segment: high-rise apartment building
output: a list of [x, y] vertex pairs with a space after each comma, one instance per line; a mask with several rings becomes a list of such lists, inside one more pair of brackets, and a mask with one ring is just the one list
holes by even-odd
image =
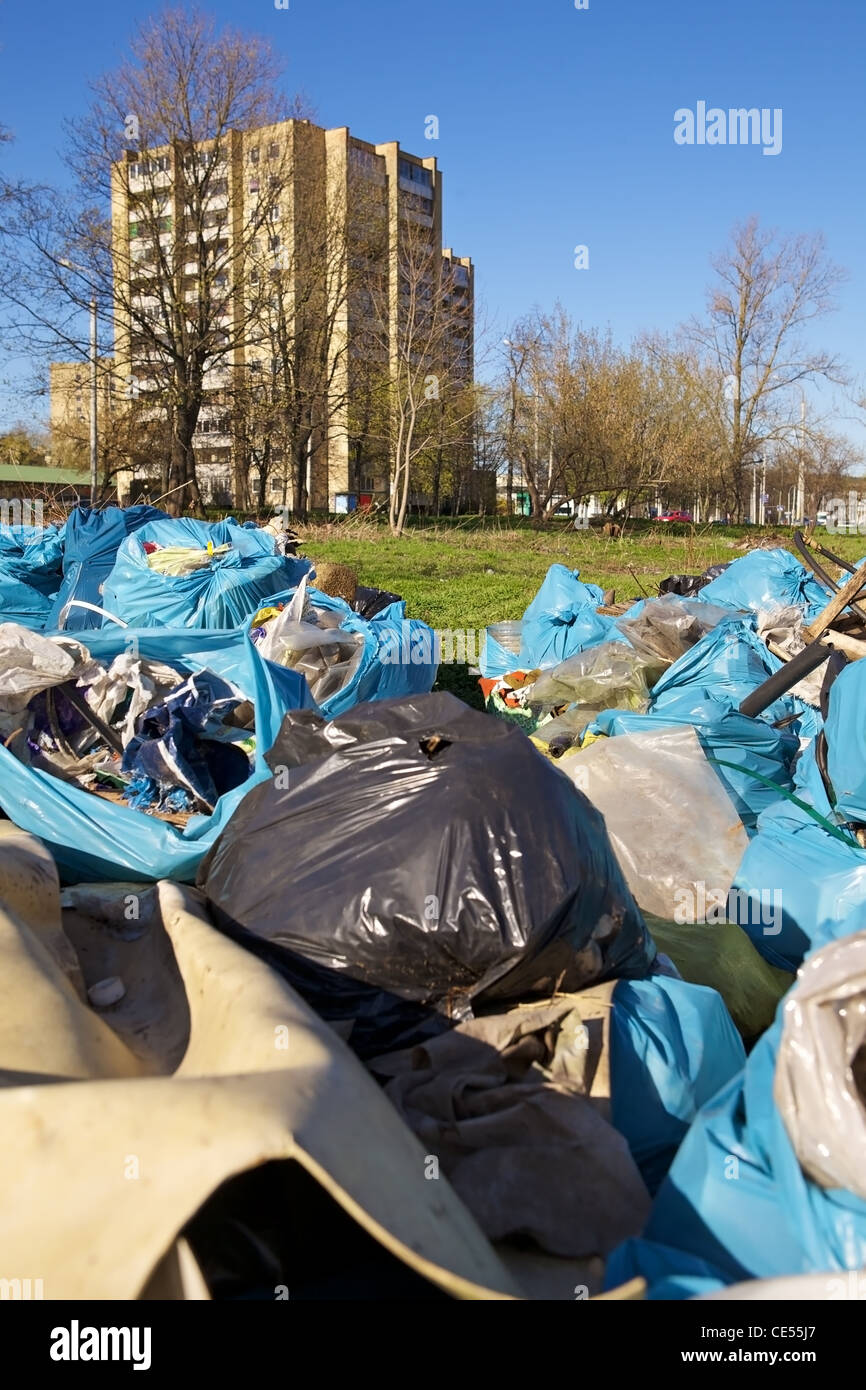
[[[442, 181], [436, 159], [408, 155], [396, 142], [374, 145], [355, 138], [347, 128], [325, 130], [303, 119], [245, 132], [231, 131], [219, 141], [138, 156], [131, 153], [113, 169], [112, 238], [117, 303], [116, 374], [145, 417], [167, 412], [159, 377], [166, 367], [145, 327], [172, 313], [180, 300], [192, 323], [202, 294], [217, 302], [219, 361], [209, 354], [203, 379], [204, 399], [193, 441], [201, 490], [214, 501], [241, 503], [242, 478], [250, 480], [252, 500], [291, 505], [298, 474], [303, 469], [311, 507], [339, 509], [342, 498], [387, 496], [392, 469], [388, 393], [382, 382], [398, 378], [401, 362], [425, 361], [432, 380], [447, 372], [450, 386], [473, 381], [473, 266], [442, 246]], [[454, 329], [424, 345], [425, 294], [446, 303]], [[193, 187], [198, 198], [205, 169], [207, 195], [192, 229], [186, 213]], [[405, 328], [411, 315], [419, 328], [414, 341]]]

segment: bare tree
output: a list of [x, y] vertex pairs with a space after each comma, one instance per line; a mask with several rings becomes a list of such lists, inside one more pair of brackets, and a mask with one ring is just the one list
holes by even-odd
[[790, 440], [796, 428], [800, 391], [807, 383], [820, 379], [844, 382], [844, 373], [837, 358], [806, 343], [804, 334], [812, 322], [832, 311], [835, 292], [845, 277], [842, 271], [827, 260], [821, 236], [782, 237], [760, 227], [755, 216], [734, 229], [731, 246], [713, 264], [719, 279], [709, 293], [706, 319], [692, 322], [686, 334], [716, 373], [718, 388], [726, 392], [728, 403], [726, 466], [738, 516], [743, 514], [749, 464], [773, 440]]
[[405, 215], [389, 250], [389, 275], [368, 284], [369, 332], [367, 336], [367, 362], [387, 403], [391, 465], [389, 520], [393, 535], [403, 533], [412, 489], [418, 473], [419, 460], [436, 450], [453, 448], [468, 437], [477, 402], [471, 388], [473, 376], [473, 328], [470, 302], [463, 294], [458, 267], [444, 258], [429, 228]]
[[243, 214], [229, 192], [230, 181], [247, 180], [243, 132], [273, 127], [295, 113], [277, 88], [280, 66], [267, 42], [231, 29], [217, 30], [212, 19], [195, 10], [168, 10], [137, 30], [129, 59], [93, 84], [93, 102], [86, 117], [71, 124], [68, 162], [78, 182], [72, 198], [34, 194], [19, 212], [16, 231], [34, 254], [28, 309], [31, 330], [56, 321], [45, 309], [65, 299], [75, 312], [96, 299], [103, 322], [113, 326], [118, 358], [115, 369], [126, 376], [130, 399], [142, 398], [170, 427], [171, 445], [164, 482], [172, 510], [201, 506], [193, 442], [204, 405], [222, 406], [219, 394], [233, 384], [235, 359], [260, 311], [267, 281], [256, 291], [245, 282], [245, 267], [258, 242], [271, 239], [273, 215], [291, 182], [291, 150], [275, 137], [259, 153], [260, 185], [257, 198], [243, 201]]

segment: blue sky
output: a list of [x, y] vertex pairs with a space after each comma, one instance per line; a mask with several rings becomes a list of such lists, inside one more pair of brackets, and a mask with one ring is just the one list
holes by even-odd
[[[478, 297], [501, 335], [515, 315], [559, 300], [581, 321], [609, 328], [622, 343], [644, 329], [669, 329], [703, 307], [711, 254], [724, 246], [733, 222], [752, 214], [788, 233], [824, 231], [830, 255], [850, 273], [837, 314], [817, 326], [815, 340], [845, 357], [861, 380], [866, 379], [864, 189], [866, 7], [856, 0], [642, 0], [590, 0], [586, 11], [567, 0], [292, 0], [288, 10], [277, 10], [272, 0], [214, 0], [202, 7], [219, 17], [268, 36], [286, 60], [286, 87], [304, 92], [322, 125], [346, 125], [371, 142], [396, 139], [415, 153], [437, 155], [445, 175], [445, 242], [476, 260]], [[16, 137], [3, 159], [7, 171], [47, 180], [61, 177], [62, 120], [87, 104], [86, 79], [117, 62], [136, 22], [159, 8], [146, 0], [0, 1], [0, 120]], [[783, 108], [783, 147], [775, 157], [754, 146], [676, 146], [674, 110], [701, 102], [720, 107]], [[866, 446], [866, 427], [843, 421], [841, 401], [836, 423]], [[574, 247], [589, 246], [589, 270], [574, 269]], [[440, 139], [425, 140], [425, 117], [439, 117]], [[20, 412], [5, 397], [0, 405], [7, 418]]]

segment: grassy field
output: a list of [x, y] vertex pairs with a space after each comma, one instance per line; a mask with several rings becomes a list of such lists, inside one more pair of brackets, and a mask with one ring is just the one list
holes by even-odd
[[[414, 529], [397, 540], [386, 529], [368, 522], [348, 522], [305, 528], [303, 552], [308, 558], [346, 563], [357, 572], [360, 584], [396, 591], [406, 600], [408, 612], [438, 629], [480, 629], [497, 620], [520, 618], [551, 564], [559, 562], [579, 571], [583, 579], [615, 591], [618, 602], [657, 593], [659, 581], [671, 574], [702, 572], [708, 565], [738, 558], [743, 539], [778, 533], [791, 548], [790, 533], [748, 528], [642, 526], [618, 540], [594, 532], [578, 532], [557, 528], [538, 530], [527, 527], [470, 529], [451, 524]], [[820, 538], [831, 550], [852, 562], [866, 553], [866, 538], [829, 536]]]
[[[386, 527], [348, 517], [347, 522], [305, 527], [302, 552], [312, 560], [342, 562], [354, 568], [361, 584], [397, 592], [406, 600], [408, 613], [440, 631], [481, 630], [494, 621], [520, 618], [551, 565], [558, 562], [579, 570], [583, 579], [615, 591], [617, 602], [657, 593], [659, 581], [672, 574], [699, 573], [711, 564], [737, 559], [745, 537], [778, 536], [792, 549], [791, 532], [742, 528], [637, 525], [621, 539], [605, 538], [600, 532], [576, 532], [556, 525], [542, 531], [523, 523], [507, 527], [495, 522], [482, 527], [477, 522], [451, 523], [415, 528], [399, 539], [391, 537]], [[481, 708], [477, 681], [465, 665], [442, 666], [438, 685]], [[821, 543], [852, 563], [866, 554], [866, 537], [820, 536]]]

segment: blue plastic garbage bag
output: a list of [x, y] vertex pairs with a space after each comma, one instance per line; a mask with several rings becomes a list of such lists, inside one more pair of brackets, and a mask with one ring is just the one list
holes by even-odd
[[857, 661], [844, 668], [831, 688], [826, 726], [827, 771], [835, 799], [831, 801], [819, 768], [815, 741], [801, 751], [794, 769], [794, 793], [801, 805], [785, 799], [768, 809], [759, 819], [757, 832], [741, 862], [734, 887], [755, 901], [768, 892], [780, 893], [783, 911], [780, 929], [745, 925], [758, 949], [771, 964], [797, 970], [807, 952], [820, 940], [834, 939], [854, 930], [858, 912], [866, 908], [866, 853], [843, 823], [866, 819], [866, 742], [861, 728], [866, 667]]
[[165, 513], [151, 506], [142, 505], [127, 508], [107, 507], [102, 509], [76, 508], [67, 519], [64, 538], [63, 580], [45, 623], [46, 630], [59, 628], [62, 617], [65, 630], [87, 630], [99, 628], [103, 622], [102, 615], [81, 607], [68, 607], [71, 600], [88, 603], [98, 608], [103, 608], [103, 586], [114, 563], [119, 546], [130, 535], [151, 521], [165, 517]]
[[799, 607], [808, 623], [829, 603], [830, 595], [798, 560], [785, 548], [769, 550], [754, 550], [733, 561], [722, 574], [705, 586], [694, 596], [697, 600], [754, 612], [771, 611], [791, 605]]
[[863, 713], [866, 708], [866, 664], [860, 659], [851, 663], [841, 671], [830, 689], [828, 714], [825, 727], [827, 754], [827, 772], [834, 796], [834, 809], [841, 819], [855, 823], [866, 823], [866, 720]]
[[137, 732], [123, 752], [122, 771], [136, 775], [134, 796], [126, 796], [132, 805], [144, 809], [155, 803], [164, 808], [189, 810], [195, 807], [212, 812], [220, 796], [247, 781], [250, 771], [247, 753], [230, 745], [247, 740], [248, 732], [225, 723], [243, 702], [232, 686], [208, 670], [191, 675], [139, 719]]
[[[311, 566], [307, 560], [277, 556], [272, 536], [261, 530], [244, 528], [229, 520], [211, 524], [186, 518], [153, 522], [128, 539], [118, 550], [116, 561], [104, 585], [104, 605], [107, 611], [131, 626], [157, 626], [219, 629], [238, 627], [275, 596], [297, 585]], [[232, 548], [203, 568], [180, 575], [165, 574], [150, 568], [144, 545], [149, 542], [165, 547], [188, 547], [195, 550], [228, 545]]]
[[646, 1278], [652, 1299], [682, 1299], [749, 1279], [827, 1271], [846, 1271], [866, 1265], [866, 1201], [845, 1190], [821, 1187], [804, 1173], [773, 1098], [774, 1081], [785, 1003], [783, 999], [774, 1024], [754, 1048], [743, 1072], [702, 1109], [689, 1131], [660, 1190], [642, 1238], [627, 1241], [609, 1258], [604, 1282], [609, 1289], [636, 1276]]
[[748, 717], [731, 708], [726, 697], [719, 700], [701, 692], [690, 701], [684, 700], [657, 712], [638, 713], [616, 710], [603, 711], [590, 727], [590, 732], [611, 736], [690, 724], [695, 728], [704, 751], [731, 798], [745, 827], [753, 831], [762, 812], [779, 801], [792, 786], [791, 765], [799, 749], [799, 738], [789, 729], [776, 729], [762, 720]]
[[[689, 707], [706, 696], [737, 710], [742, 701], [781, 667], [782, 662], [772, 654], [754, 629], [753, 621], [743, 621], [732, 617], [707, 633], [664, 672], [653, 688], [651, 711], [657, 713]], [[770, 707], [763, 717], [771, 722], [792, 712], [793, 706], [783, 700]]]
[[[700, 708], [706, 699], [715, 705], [737, 711], [743, 700], [781, 667], [781, 661], [773, 655], [754, 629], [754, 620], [733, 618], [709, 632], [667, 670], [652, 688], [651, 713], [672, 713]], [[818, 710], [791, 695], [785, 695], [768, 707], [759, 717], [762, 722], [795, 721], [788, 726], [802, 740], [813, 739], [823, 723]]]
[[182, 830], [144, 812], [106, 800], [44, 772], [28, 768], [0, 745], [0, 806], [18, 826], [41, 837], [53, 853], [65, 881], [150, 881], [162, 878], [193, 882], [199, 863], [249, 789], [271, 776], [265, 760], [288, 710], [314, 708], [305, 680], [294, 673], [261, 661], [245, 631], [205, 632], [156, 628], [127, 631], [112, 627], [88, 634], [86, 644], [93, 657], [107, 665], [124, 650], [136, 650], [143, 658], [172, 665], [183, 675], [207, 668], [233, 685], [255, 705], [256, 725], [255, 766], [249, 781], [220, 798], [213, 816], [195, 815]]
[[[308, 587], [307, 597], [311, 606], [339, 616], [341, 630], [360, 635], [363, 640], [363, 652], [354, 674], [345, 686], [320, 704], [321, 712], [332, 719], [359, 704], [415, 694], [425, 694], [431, 692], [437, 676], [440, 656], [439, 637], [428, 625], [417, 619], [407, 619], [405, 602], [401, 600], [390, 604], [368, 620], [355, 613], [345, 601]], [[276, 596], [268, 601], [272, 605], [288, 605], [294, 596], [294, 590]]]
[[855, 843], [835, 838], [806, 812], [788, 801], [781, 801], [758, 819], [758, 834], [751, 840], [736, 874], [734, 889], [758, 906], [773, 895], [782, 908], [770, 921], [756, 921], [759, 912], [748, 913], [741, 924], [762, 956], [772, 965], [796, 972], [806, 955], [819, 941], [847, 934], [863, 925], [857, 913], [866, 917], [866, 852]]
[[44, 625], [62, 581], [63, 544], [65, 527], [52, 526], [0, 526], [0, 614], [2, 621], [16, 622], [33, 630], [40, 630]]
[[612, 1123], [626, 1138], [633, 1156], [651, 1193], [656, 1192], [697, 1112], [717, 1091], [742, 1069], [746, 1059], [743, 1044], [720, 995], [714, 989], [659, 975], [644, 980], [620, 981], [616, 986], [610, 1024]]
[[578, 652], [607, 640], [626, 641], [612, 619], [596, 613], [596, 607], [603, 602], [604, 592], [599, 586], [582, 582], [577, 571], [555, 563], [550, 568], [536, 595], [523, 615], [522, 644], [520, 654], [516, 658], [486, 633], [479, 664], [484, 677], [500, 676], [515, 670], [532, 670], [556, 665]]

